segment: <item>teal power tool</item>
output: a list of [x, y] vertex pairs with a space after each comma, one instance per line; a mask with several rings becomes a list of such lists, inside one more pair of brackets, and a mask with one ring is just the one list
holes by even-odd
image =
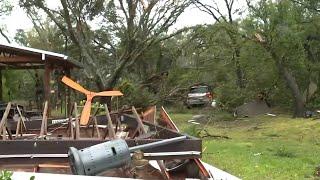
[[140, 145], [129, 148], [125, 140], [121, 139], [112, 140], [79, 150], [71, 146], [68, 153], [70, 164], [71, 169], [73, 174], [82, 175], [96, 175], [103, 172], [114, 168], [118, 168], [127, 164], [131, 162], [131, 153], [132, 153], [138, 150], [143, 150], [173, 143], [185, 140], [188, 137], [184, 136], [179, 136], [181, 137], [177, 137], [147, 144]]

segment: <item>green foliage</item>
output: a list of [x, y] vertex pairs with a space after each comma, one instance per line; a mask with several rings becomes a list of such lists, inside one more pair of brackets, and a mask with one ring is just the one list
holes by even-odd
[[239, 89], [232, 84], [225, 84], [225, 85], [218, 87], [217, 87], [215, 91], [217, 95], [217, 101], [219, 106], [223, 109], [231, 111], [236, 107], [242, 104], [247, 100], [251, 98], [251, 96], [247, 97], [246, 94], [242, 93], [245, 91]]
[[32, 70], [4, 70], [3, 72], [2, 70], [3, 76], [3, 94], [4, 100], [9, 101], [15, 100], [16, 101], [20, 100], [22, 101], [26, 101], [35, 100], [36, 96], [36, 90], [34, 76], [34, 71]]
[[123, 80], [119, 86], [118, 85], [119, 90], [124, 93], [124, 97], [122, 98], [121, 99], [120, 104], [125, 105], [126, 105], [144, 108], [149, 106], [149, 105], [154, 103], [155, 97], [154, 95], [149, 92], [145, 89], [143, 89], [138, 86], [137, 86], [132, 82], [128, 80]]
[[1, 170], [0, 179], [1, 180], [12, 180], [11, 177], [13, 173], [11, 171], [3, 170], [2, 172]]

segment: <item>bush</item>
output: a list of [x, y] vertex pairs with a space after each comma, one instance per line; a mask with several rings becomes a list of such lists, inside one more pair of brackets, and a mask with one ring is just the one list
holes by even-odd
[[11, 180], [11, 177], [13, 173], [11, 171], [3, 170], [2, 172], [1, 170], [0, 179], [1, 180]]
[[124, 80], [119, 86], [119, 89], [123, 92], [124, 96], [120, 101], [120, 105], [132, 105], [136, 107], [146, 108], [147, 107], [155, 103], [156, 101], [156, 95], [150, 92], [145, 89], [143, 89], [128, 80]]
[[232, 85], [228, 84], [226, 84], [226, 85], [218, 87], [215, 90], [217, 97], [217, 101], [219, 106], [224, 110], [233, 111], [234, 108], [238, 106], [243, 104], [248, 97], [246, 93], [244, 93], [244, 90], [240, 90], [236, 87]]

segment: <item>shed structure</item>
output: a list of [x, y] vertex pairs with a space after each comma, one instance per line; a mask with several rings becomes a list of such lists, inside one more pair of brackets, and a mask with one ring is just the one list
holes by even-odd
[[[1, 71], [5, 69], [44, 69], [43, 80], [44, 100], [49, 102], [51, 89], [50, 84], [51, 78], [51, 74], [53, 70], [63, 70], [64, 74], [70, 77], [70, 73], [72, 69], [77, 68], [81, 68], [81, 64], [78, 62], [73, 60], [66, 55], [52, 52], [33, 48], [19, 46], [8, 44], [0, 44], [0, 99], [3, 100], [2, 94], [2, 75]], [[67, 88], [66, 97], [66, 101], [70, 106], [70, 92]]]

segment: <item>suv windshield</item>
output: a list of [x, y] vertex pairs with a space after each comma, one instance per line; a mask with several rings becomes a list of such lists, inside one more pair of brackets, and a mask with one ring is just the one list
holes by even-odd
[[207, 93], [208, 91], [208, 87], [206, 86], [201, 86], [197, 87], [193, 87], [190, 89], [190, 93]]

